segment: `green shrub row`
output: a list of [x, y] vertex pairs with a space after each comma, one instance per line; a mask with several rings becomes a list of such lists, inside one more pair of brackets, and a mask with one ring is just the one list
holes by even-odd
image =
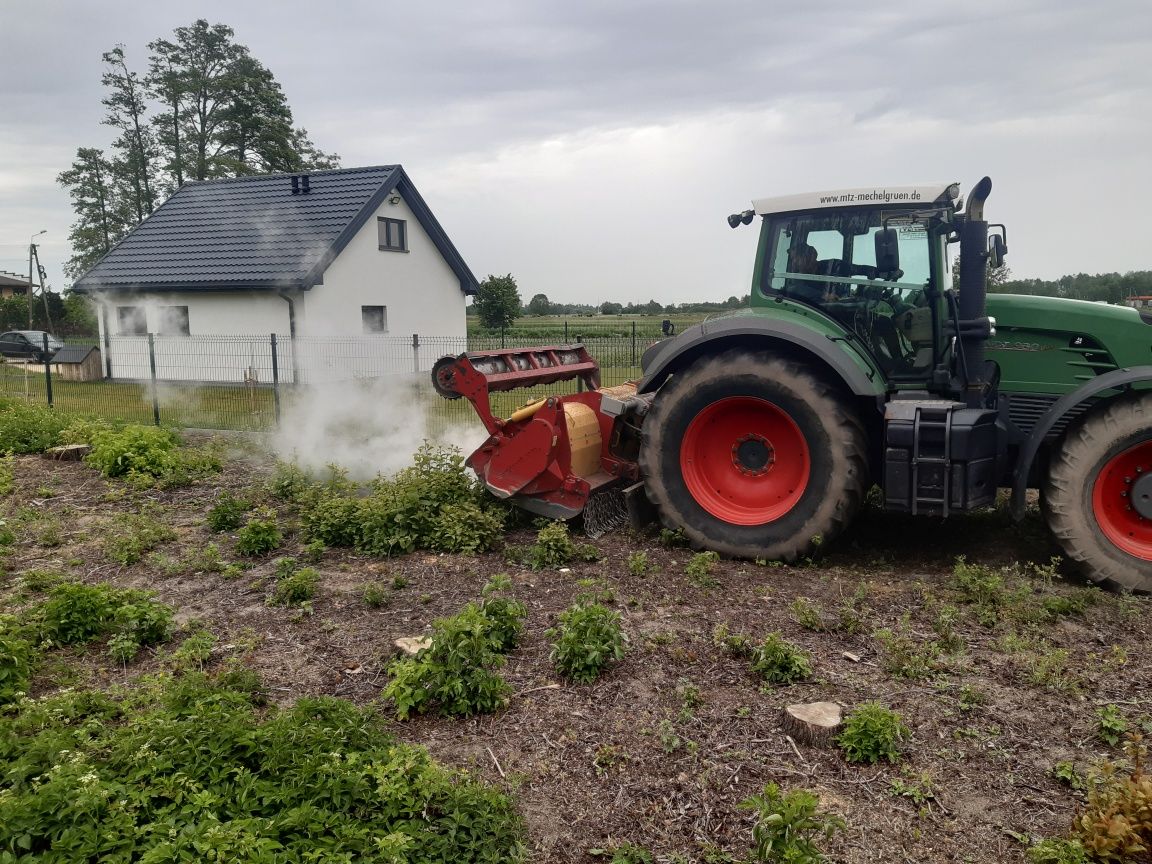
[[488, 503], [458, 452], [425, 444], [415, 456], [414, 465], [399, 472], [394, 478], [377, 478], [367, 496], [359, 497], [342, 483], [291, 488], [290, 494], [300, 504], [302, 525], [307, 536], [329, 546], [350, 547], [375, 555], [403, 554], [420, 549], [448, 552], [468, 553], [489, 550], [500, 538], [504, 522], [504, 512]]

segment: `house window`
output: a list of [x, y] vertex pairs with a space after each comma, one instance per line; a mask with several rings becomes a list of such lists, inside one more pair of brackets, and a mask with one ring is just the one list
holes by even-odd
[[159, 310], [159, 324], [158, 331], [160, 335], [175, 336], [190, 336], [188, 306], [162, 306]]
[[147, 321], [144, 307], [138, 306], [117, 306], [118, 334], [124, 336], [138, 336], [147, 335]]
[[362, 306], [362, 314], [363, 332], [367, 334], [386, 334], [388, 331], [387, 320], [387, 306]]
[[407, 236], [405, 220], [378, 217], [378, 242], [380, 250], [401, 251], [407, 251]]

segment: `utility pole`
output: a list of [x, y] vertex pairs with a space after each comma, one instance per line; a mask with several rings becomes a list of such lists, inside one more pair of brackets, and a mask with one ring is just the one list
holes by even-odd
[[33, 258], [36, 253], [36, 249], [35, 238], [48, 232], [44, 229], [30, 236], [29, 253], [28, 276], [27, 305], [28, 307], [28, 329], [33, 330]]

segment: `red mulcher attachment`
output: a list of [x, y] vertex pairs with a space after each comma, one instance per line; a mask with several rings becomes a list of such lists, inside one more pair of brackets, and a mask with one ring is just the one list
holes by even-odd
[[[522, 349], [505, 349], [441, 358], [432, 369], [434, 387], [444, 398], [468, 398], [489, 433], [489, 437], [466, 461], [493, 494], [539, 514], [560, 519], [573, 518], [583, 510], [591, 495], [624, 479], [637, 479], [635, 462], [614, 457], [609, 450], [616, 418], [623, 413], [625, 402], [635, 395], [635, 385], [627, 384], [612, 388], [599, 388], [599, 366], [582, 344]], [[579, 378], [587, 389], [577, 394], [543, 397], [518, 409], [506, 420], [492, 414], [489, 394]]]

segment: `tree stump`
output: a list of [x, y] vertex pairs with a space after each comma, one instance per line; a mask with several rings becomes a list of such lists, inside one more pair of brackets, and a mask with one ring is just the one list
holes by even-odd
[[423, 650], [430, 647], [432, 643], [431, 639], [427, 637], [403, 637], [395, 640], [394, 644], [398, 651], [401, 655], [413, 657]]
[[51, 448], [47, 450], [42, 454], [43, 458], [52, 460], [63, 461], [80, 461], [91, 452], [91, 446], [86, 444], [70, 444]]
[[825, 746], [831, 744], [836, 733], [842, 722], [842, 709], [837, 703], [827, 702], [809, 703], [784, 707], [782, 715], [782, 726], [785, 732], [799, 742], [814, 746]]

